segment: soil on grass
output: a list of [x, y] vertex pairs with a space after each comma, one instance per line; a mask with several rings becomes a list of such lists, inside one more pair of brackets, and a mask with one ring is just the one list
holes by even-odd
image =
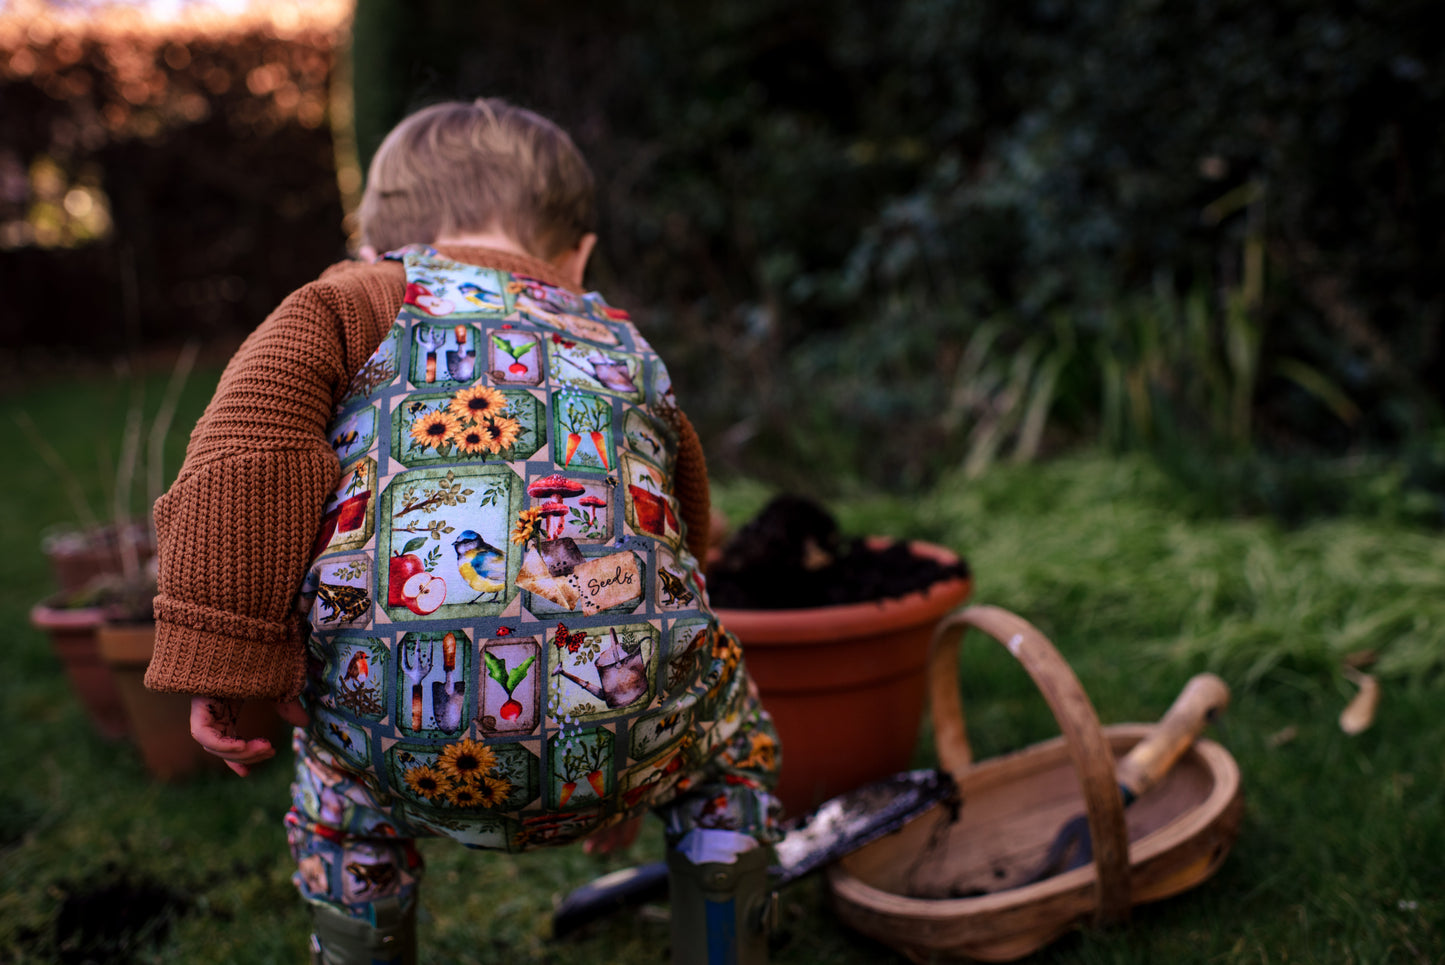
[[941, 580], [968, 577], [967, 562], [948, 564], [913, 554], [904, 542], [881, 548], [868, 546], [863, 538], [843, 536], [834, 517], [823, 506], [806, 497], [787, 495], [776, 497], [726, 541], [719, 556], [709, 564], [707, 572], [708, 595], [713, 606], [726, 609], [790, 609], [867, 602], [904, 596]]
[[62, 899], [49, 932], [22, 930], [19, 937], [22, 947], [61, 965], [131, 965], [164, 942], [175, 920], [193, 910], [193, 898], [166, 883], [112, 866], [86, 881], [57, 881], [52, 888]]

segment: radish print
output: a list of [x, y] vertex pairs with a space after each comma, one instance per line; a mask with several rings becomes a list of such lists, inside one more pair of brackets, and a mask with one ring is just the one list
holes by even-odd
[[517, 667], [508, 669], [506, 662], [487, 652], [484, 656], [488, 676], [505, 690], [508, 699], [498, 708], [498, 716], [507, 721], [516, 720], [523, 711], [522, 705], [513, 695], [517, 687], [525, 678], [536, 659], [536, 655], [530, 656]]

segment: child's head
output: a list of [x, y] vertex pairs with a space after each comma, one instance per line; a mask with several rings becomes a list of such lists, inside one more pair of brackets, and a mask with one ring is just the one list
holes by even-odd
[[499, 99], [480, 99], [474, 102], [446, 102], [422, 109], [403, 120], [383, 141], [372, 161], [357, 217], [361, 244], [383, 252], [414, 243], [428, 244], [447, 236], [493, 231], [503, 232], [535, 257], [549, 260], [574, 246], [593, 229], [595, 218], [594, 180], [586, 163], [568, 135], [549, 120]]

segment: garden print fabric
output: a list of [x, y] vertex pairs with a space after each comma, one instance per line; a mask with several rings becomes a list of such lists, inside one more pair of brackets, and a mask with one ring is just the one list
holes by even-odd
[[[312, 724], [300, 747], [293, 830], [324, 825], [346, 835], [377, 839], [442, 834], [479, 848], [513, 851], [574, 840], [631, 813], [677, 800], [666, 816], [672, 835], [700, 824], [769, 835], [768, 795], [778, 763], [774, 732], [740, 666], [741, 649], [709, 613], [671, 491], [677, 439], [665, 415], [674, 403], [666, 368], [628, 319], [594, 294], [578, 296], [528, 278], [445, 260], [430, 248], [399, 251], [407, 272], [406, 302], [389, 336], [355, 377], [329, 431], [342, 465], [342, 483], [328, 504], [300, 601], [311, 625], [307, 692]], [[293, 845], [316, 877], [324, 848], [293, 834]]]

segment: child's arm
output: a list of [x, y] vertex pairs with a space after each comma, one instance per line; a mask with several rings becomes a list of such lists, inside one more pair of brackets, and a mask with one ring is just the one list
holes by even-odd
[[208, 408], [194, 430], [183, 467], [173, 487], [155, 505], [159, 558], [156, 649], [145, 679], [147, 686], [160, 691], [277, 700], [297, 695], [304, 680], [305, 654], [295, 600], [326, 502], [338, 483], [340, 465], [325, 433], [334, 405], [394, 321], [404, 291], [400, 265], [354, 266], [295, 292], [251, 335], [230, 363]]

